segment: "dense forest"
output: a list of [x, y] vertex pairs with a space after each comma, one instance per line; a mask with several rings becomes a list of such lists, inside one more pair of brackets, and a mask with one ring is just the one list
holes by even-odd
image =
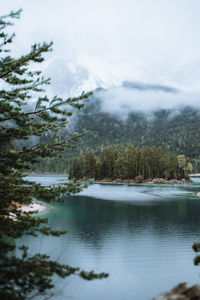
[[71, 179], [95, 178], [96, 179], [134, 179], [142, 181], [143, 180], [152, 178], [179, 179], [188, 178], [188, 174], [192, 171], [192, 167], [190, 163], [186, 164], [186, 160], [184, 155], [179, 155], [178, 157], [171, 152], [168, 151], [164, 152], [161, 146], [157, 148], [148, 146], [140, 147], [135, 147], [129, 142], [127, 146], [121, 145], [118, 147], [114, 145], [109, 145], [101, 148], [98, 158], [92, 150], [87, 151], [85, 155], [81, 152], [79, 156], [73, 159], [69, 171], [69, 175]]
[[[68, 130], [61, 129], [60, 136], [68, 138], [71, 131], [80, 132], [84, 129], [88, 132], [77, 150], [73, 149], [64, 154], [63, 160], [54, 160], [50, 159], [42, 160], [33, 166], [32, 170], [35, 172], [67, 172], [69, 167], [71, 158], [78, 156], [81, 149], [85, 154], [90, 148], [94, 149], [95, 153], [100, 154], [101, 147], [109, 144], [116, 145], [125, 144], [126, 146], [130, 140], [134, 145], [140, 147], [149, 146], [153, 146], [157, 147], [162, 146], [163, 149], [173, 151], [176, 155], [180, 155], [184, 154], [192, 164], [194, 172], [200, 172], [200, 166], [199, 150], [200, 146], [200, 112], [192, 107], [183, 107], [176, 110], [158, 110], [147, 114], [147, 113], [136, 111], [131, 111], [127, 116], [122, 119], [119, 115], [115, 115], [104, 111], [102, 107], [103, 103], [98, 96], [98, 91], [95, 91], [92, 97], [85, 101], [85, 105], [79, 113], [75, 113], [72, 120], [69, 125]], [[48, 139], [43, 137], [41, 142], [47, 143]]]
[[126, 143], [130, 140], [134, 145], [141, 146], [153, 146], [157, 147], [161, 146], [170, 148], [170, 150], [178, 154], [184, 154], [188, 157], [193, 158], [199, 158], [200, 138], [200, 111], [191, 107], [180, 107], [176, 109], [163, 109], [151, 112], [146, 112], [132, 111], [126, 116], [113, 115], [103, 110], [103, 103], [98, 97], [98, 90], [91, 99], [87, 100], [85, 106], [80, 113], [76, 115], [76, 119], [74, 123], [75, 130], [78, 131], [84, 128], [90, 131], [90, 135], [84, 139], [84, 147], [94, 147], [98, 145], [104, 145], [109, 142], [113, 144]]

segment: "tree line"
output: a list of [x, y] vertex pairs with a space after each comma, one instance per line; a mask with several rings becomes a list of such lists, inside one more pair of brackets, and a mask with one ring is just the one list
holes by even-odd
[[100, 152], [97, 156], [92, 148], [84, 154], [81, 151], [79, 156], [72, 160], [69, 170], [69, 178], [74, 179], [93, 178], [98, 180], [105, 179], [134, 179], [139, 175], [146, 179], [154, 178], [175, 179], [179, 179], [188, 178], [188, 174], [192, 171], [192, 166], [190, 163], [186, 164], [186, 160], [184, 155], [177, 156], [172, 152], [168, 151], [164, 151], [162, 147], [151, 147], [147, 146], [139, 147], [135, 147], [130, 141], [127, 146], [123, 145], [118, 146], [116, 145], [108, 145], [101, 148]]

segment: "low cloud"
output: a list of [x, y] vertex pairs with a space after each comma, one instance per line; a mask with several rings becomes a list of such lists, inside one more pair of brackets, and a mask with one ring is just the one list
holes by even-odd
[[143, 91], [161, 91], [169, 93], [178, 93], [179, 90], [175, 88], [168, 86], [157, 84], [147, 84], [138, 82], [124, 81], [122, 85], [124, 87], [129, 89], [133, 89]]
[[130, 112], [135, 111], [140, 111], [148, 114], [157, 110], [162, 109], [175, 109], [179, 110], [185, 107], [190, 106], [197, 109], [200, 109], [200, 94], [196, 92], [192, 92], [178, 91], [178, 90], [160, 85], [149, 85], [137, 84], [137, 88], [127, 88], [126, 86], [116, 87], [106, 90], [101, 90], [96, 92], [95, 95], [102, 100], [102, 107], [103, 111], [115, 114], [119, 116], [124, 119]]

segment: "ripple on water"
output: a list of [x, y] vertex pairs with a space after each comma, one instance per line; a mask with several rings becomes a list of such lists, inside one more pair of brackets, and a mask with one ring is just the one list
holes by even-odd
[[[179, 195], [184, 192], [189, 193], [197, 190], [197, 186], [172, 187], [126, 186], [92, 185], [80, 194], [66, 199], [65, 203], [53, 205], [48, 213], [49, 219], [49, 224], [58, 229], [69, 229], [68, 235], [59, 238], [49, 237], [40, 237], [36, 239], [29, 237], [24, 237], [18, 242], [28, 244], [32, 252], [42, 251], [50, 254], [51, 258], [56, 259], [62, 263], [67, 263], [88, 270], [92, 269], [98, 272], [105, 271], [110, 273], [109, 279], [88, 282], [75, 278], [65, 281], [56, 281], [57, 292], [54, 298], [56, 300], [65, 299], [69, 297], [76, 300], [100, 300], [104, 299], [119, 300], [123, 299], [130, 300], [147, 300], [182, 281], [199, 282], [199, 268], [195, 268], [193, 264], [194, 253], [191, 247], [193, 242], [200, 238], [200, 220], [199, 216], [200, 208], [200, 201], [185, 198]], [[39, 180], [47, 183], [59, 181], [54, 177], [44, 177]]]

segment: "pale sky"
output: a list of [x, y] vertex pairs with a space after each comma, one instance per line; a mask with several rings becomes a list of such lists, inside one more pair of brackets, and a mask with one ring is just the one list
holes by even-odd
[[[127, 80], [149, 83], [163, 84], [175, 87], [181, 90], [200, 92], [200, 0], [56, 0], [2, 0], [0, 4], [2, 15], [12, 10], [23, 8], [21, 19], [16, 21], [16, 25], [12, 28], [17, 34], [15, 46], [16, 53], [26, 52], [32, 43], [47, 40], [54, 40], [54, 56], [60, 60], [66, 59], [68, 67], [75, 73], [74, 64], [86, 70], [96, 79], [107, 82], [118, 83]], [[92, 82], [88, 83], [85, 77], [85, 87], [95, 87]]]

